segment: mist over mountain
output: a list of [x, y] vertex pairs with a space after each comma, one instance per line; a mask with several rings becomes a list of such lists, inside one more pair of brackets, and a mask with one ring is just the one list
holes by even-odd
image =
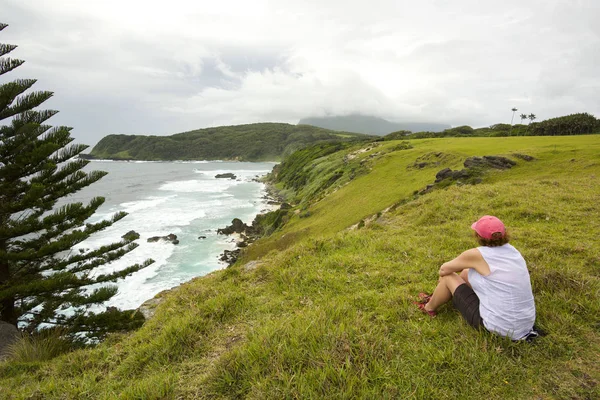
[[391, 122], [382, 118], [356, 114], [343, 116], [312, 117], [304, 118], [299, 121], [299, 124], [311, 125], [331, 130], [369, 134], [381, 136], [394, 132], [402, 130], [408, 130], [412, 132], [420, 132], [424, 131], [439, 132], [451, 127], [449, 124], [432, 123], [422, 122]]

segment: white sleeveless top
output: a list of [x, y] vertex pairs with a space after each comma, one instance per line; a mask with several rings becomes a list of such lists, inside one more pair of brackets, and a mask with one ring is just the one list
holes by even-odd
[[521, 339], [531, 331], [535, 320], [535, 306], [531, 286], [530, 278], [525, 261], [519, 251], [509, 244], [497, 247], [478, 247], [478, 249], [489, 266], [491, 273], [487, 276], [483, 276], [472, 268], [468, 270], [468, 279], [480, 302], [479, 310], [485, 327], [490, 331], [515, 340]]

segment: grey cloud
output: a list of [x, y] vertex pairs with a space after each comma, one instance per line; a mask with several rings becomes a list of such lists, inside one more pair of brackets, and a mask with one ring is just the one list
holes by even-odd
[[56, 91], [47, 106], [61, 111], [51, 122], [74, 126], [74, 136], [90, 144], [111, 133], [168, 134], [212, 125], [270, 121], [295, 122], [308, 115], [367, 113], [395, 120], [405, 119], [482, 126], [509, 121], [512, 106], [538, 115], [538, 120], [581, 110], [600, 114], [600, 77], [596, 71], [600, 60], [600, 2], [590, 0], [545, 2], [509, 0], [498, 4], [473, 0], [424, 2], [374, 1], [368, 5], [339, 0], [296, 2], [283, 0], [249, 16], [217, 5], [175, 2], [168, 10], [186, 16], [178, 27], [167, 19], [162, 24], [144, 24], [143, 16], [153, 5], [144, 3], [139, 15], [132, 15], [132, 27], [115, 24], [117, 9], [98, 14], [84, 13], [82, 7], [65, 8], [59, 3], [41, 6], [31, 0], [3, 0], [3, 16], [11, 26], [1, 33], [0, 41], [21, 45], [15, 54], [28, 62], [6, 78], [38, 77], [36, 88]]

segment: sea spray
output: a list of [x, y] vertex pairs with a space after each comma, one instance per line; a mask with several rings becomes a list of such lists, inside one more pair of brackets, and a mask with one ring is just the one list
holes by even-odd
[[[225, 236], [217, 235], [217, 229], [230, 223], [232, 219], [237, 217], [250, 224], [256, 215], [270, 208], [264, 196], [266, 186], [255, 179], [271, 171], [274, 163], [206, 162], [95, 162], [90, 163], [86, 170], [104, 170], [110, 173], [102, 180], [69, 198], [69, 202], [86, 201], [95, 196], [106, 196], [106, 202], [89, 221], [94, 222], [107, 218], [119, 211], [129, 212], [128, 216], [112, 226], [81, 243], [74, 250], [91, 249], [120, 240], [122, 235], [132, 230], [140, 234], [140, 238], [135, 241], [140, 247], [111, 264], [98, 269], [95, 273], [101, 274], [152, 258], [155, 263], [117, 283], [120, 291], [104, 305], [126, 309], [135, 308], [158, 293], [194, 278], [227, 266], [217, 258], [225, 250], [235, 249], [235, 241]], [[165, 236], [171, 234], [178, 235], [178, 245], [163, 241], [148, 244], [147, 239], [153, 236]], [[235, 174], [235, 179], [215, 178], [216, 174], [229, 173]]]

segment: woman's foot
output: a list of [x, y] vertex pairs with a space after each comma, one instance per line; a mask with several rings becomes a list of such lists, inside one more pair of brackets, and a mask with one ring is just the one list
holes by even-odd
[[422, 312], [429, 315], [429, 316], [433, 318], [434, 317], [437, 315], [436, 311], [430, 311], [425, 308], [425, 307], [427, 303], [415, 302], [415, 303]]
[[424, 304], [426, 304], [430, 299], [432, 295], [422, 292], [418, 294], [419, 301], [417, 302]]

